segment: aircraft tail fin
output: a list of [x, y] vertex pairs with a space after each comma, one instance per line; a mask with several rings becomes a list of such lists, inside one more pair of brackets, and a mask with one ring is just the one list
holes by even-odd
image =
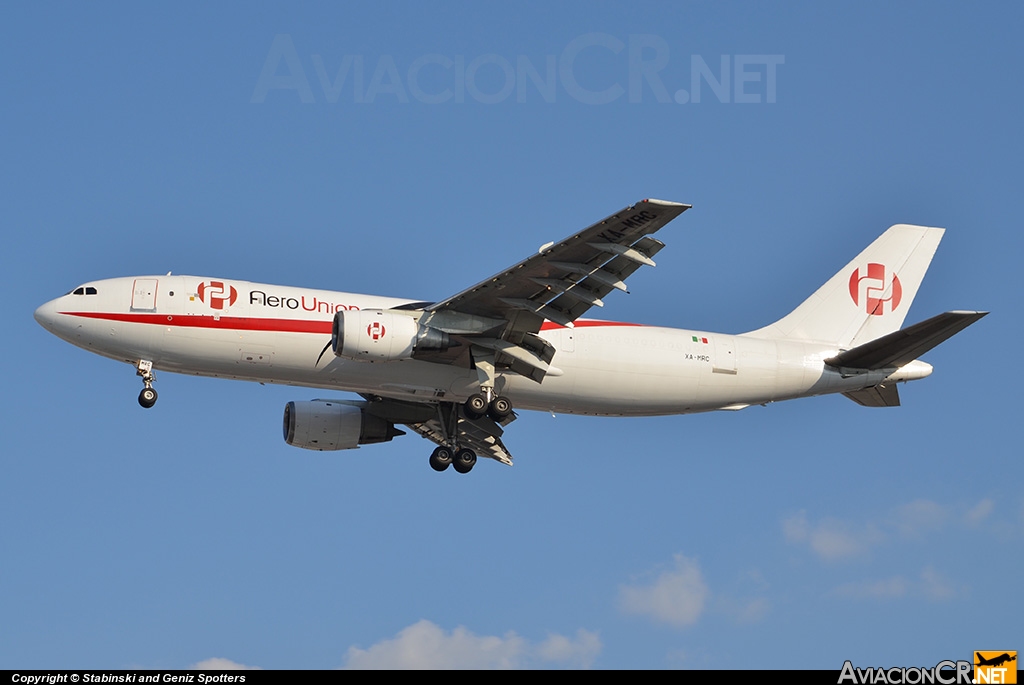
[[854, 347], [899, 330], [942, 237], [945, 229], [902, 224], [891, 227], [787, 316], [765, 327], [745, 334], [752, 337], [771, 338], [791, 338], [828, 343], [843, 347]]

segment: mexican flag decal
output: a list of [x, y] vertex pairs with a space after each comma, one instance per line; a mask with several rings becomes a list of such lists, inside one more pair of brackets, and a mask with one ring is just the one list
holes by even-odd
[[696, 343], [699, 342], [704, 344], [708, 344], [708, 339], [705, 337], [692, 336], [692, 341]]

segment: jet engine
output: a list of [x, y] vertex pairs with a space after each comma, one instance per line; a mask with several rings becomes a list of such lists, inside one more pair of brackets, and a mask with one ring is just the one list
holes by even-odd
[[448, 333], [434, 328], [420, 325], [416, 319], [406, 314], [387, 310], [368, 310], [338, 311], [333, 320], [331, 347], [336, 356], [349, 359], [365, 361], [392, 361], [412, 358], [414, 351], [444, 351], [453, 345]]
[[406, 434], [392, 423], [366, 412], [358, 401], [313, 400], [287, 403], [284, 413], [283, 431], [286, 443], [293, 446], [317, 451], [352, 449], [362, 444], [369, 444], [391, 441], [393, 437]]

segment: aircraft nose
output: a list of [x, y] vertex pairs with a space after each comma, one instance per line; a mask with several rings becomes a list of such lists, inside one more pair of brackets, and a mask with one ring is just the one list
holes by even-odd
[[35, 310], [34, 315], [35, 320], [44, 328], [52, 332], [56, 321], [57, 309], [55, 301], [52, 300], [42, 305]]

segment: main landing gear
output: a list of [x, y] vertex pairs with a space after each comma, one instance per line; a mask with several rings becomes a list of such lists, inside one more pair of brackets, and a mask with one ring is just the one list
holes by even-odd
[[154, 406], [157, 400], [158, 395], [152, 385], [155, 380], [155, 376], [152, 371], [152, 362], [147, 360], [140, 360], [137, 364], [137, 375], [143, 379], [144, 387], [140, 393], [138, 399], [139, 404], [144, 408], [150, 408]]
[[[444, 471], [451, 465], [457, 473], [468, 473], [477, 463], [477, 455], [473, 450], [459, 445], [458, 421], [463, 420], [475, 421], [487, 416], [497, 423], [506, 419], [512, 412], [512, 403], [507, 397], [499, 396], [490, 399], [483, 393], [472, 394], [462, 405], [454, 403], [441, 403], [437, 405], [438, 417], [445, 443], [435, 449], [430, 456], [429, 461], [430, 467], [439, 472]], [[492, 394], [488, 389], [487, 394]]]
[[452, 449], [446, 446], [439, 446], [434, 450], [429, 459], [430, 466], [436, 471], [441, 472], [447, 469], [452, 463], [454, 458], [454, 454]]
[[464, 447], [457, 449], [441, 445], [434, 450], [430, 457], [430, 467], [435, 471], [442, 471], [451, 466], [460, 473], [469, 473], [476, 464], [476, 453], [472, 451], [469, 447]]
[[467, 418], [475, 420], [481, 418], [486, 415], [496, 422], [501, 422], [512, 413], [512, 405], [510, 400], [503, 396], [497, 396], [490, 400], [482, 393], [475, 393], [468, 398], [463, 405], [463, 410]]
[[471, 449], [467, 448], [463, 448], [455, 450], [446, 446], [439, 446], [434, 450], [429, 459], [430, 466], [435, 470], [440, 472], [446, 470], [450, 465], [459, 473], [464, 474], [469, 472], [475, 465], [477, 461], [477, 454]]

